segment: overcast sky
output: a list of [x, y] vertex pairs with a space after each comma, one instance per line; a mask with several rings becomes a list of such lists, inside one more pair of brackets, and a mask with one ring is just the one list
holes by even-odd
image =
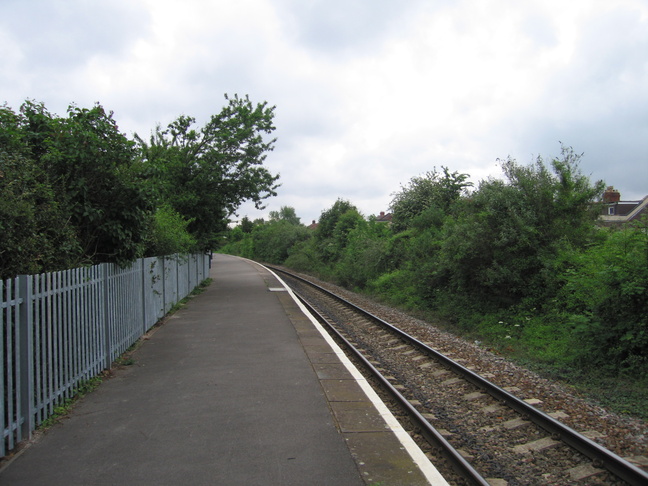
[[21, 0], [0, 0], [0, 99], [16, 111], [26, 98], [44, 102], [50, 112], [63, 116], [70, 103], [89, 108], [97, 101], [112, 112], [122, 131], [130, 137], [135, 131], [146, 138], [158, 123], [164, 126], [182, 114], [196, 117], [200, 126], [225, 105], [224, 94], [249, 95], [252, 101], [276, 105], [277, 145], [265, 163], [271, 172], [281, 174], [279, 196], [268, 201], [267, 211], [258, 212], [246, 204], [238, 214], [255, 219], [283, 206], [293, 206], [303, 223], [309, 224], [340, 197], [353, 202], [366, 216], [387, 210], [393, 194], [413, 177], [442, 166], [470, 175], [475, 184], [489, 176], [502, 177], [497, 160], [510, 156], [527, 165], [539, 155], [548, 160], [560, 154], [560, 142], [583, 154], [582, 173], [616, 187], [625, 200], [648, 196], [648, 0]]

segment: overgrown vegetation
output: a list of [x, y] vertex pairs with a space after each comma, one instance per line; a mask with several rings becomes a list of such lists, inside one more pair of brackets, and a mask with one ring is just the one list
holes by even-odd
[[271, 213], [268, 221], [243, 219], [237, 227], [228, 229], [229, 219], [245, 199], [259, 207], [276, 192], [278, 178], [262, 165], [268, 153], [273, 150], [274, 107], [244, 98], [226, 96], [226, 105], [201, 128], [193, 128], [195, 120], [187, 115], [153, 131], [148, 141], [136, 134], [132, 141], [120, 132], [113, 115], [98, 104], [90, 108], [69, 107], [66, 118], [50, 114], [42, 103], [26, 101], [17, 113], [7, 106], [0, 106], [0, 279], [103, 262], [125, 265], [142, 256], [210, 250], [224, 243], [222, 251], [288, 267], [325, 278], [409, 310], [433, 316], [449, 328], [553, 374], [577, 382], [597, 382], [623, 404], [622, 410], [647, 410], [645, 393], [648, 383], [648, 227], [603, 228], [596, 223], [603, 182], [591, 182], [579, 169], [580, 156], [564, 146], [561, 155], [547, 162], [541, 158], [525, 166], [510, 158], [501, 162], [505, 178], [483, 180], [474, 188], [466, 175], [443, 168], [413, 178], [392, 196], [392, 225], [362, 215], [350, 201], [340, 199], [322, 213], [315, 231], [302, 226], [294, 208], [286, 207]]
[[5, 105], [0, 107], [0, 280], [19, 274], [61, 270], [83, 265], [110, 261], [124, 266], [140, 257], [211, 250], [242, 201], [251, 200], [260, 208], [264, 199], [276, 194], [278, 176], [270, 173], [263, 165], [267, 153], [273, 149], [275, 139], [265, 140], [273, 131], [274, 108], [264, 103], [254, 104], [246, 97], [226, 97], [227, 104], [200, 129], [193, 129], [194, 118], [181, 116], [165, 129], [157, 127], [147, 143], [137, 135], [131, 140], [121, 133], [112, 114], [98, 104], [89, 109], [70, 106], [66, 118], [51, 114], [42, 103], [26, 101], [17, 113]]
[[293, 208], [284, 208], [267, 221], [245, 221], [230, 231], [222, 251], [285, 266], [329, 280], [439, 321], [449, 330], [480, 341], [493, 350], [508, 355], [575, 384], [587, 383], [595, 388], [613, 391], [620, 411], [628, 411], [648, 418], [645, 391], [648, 379], [648, 233], [645, 226], [606, 228], [597, 223], [604, 182], [592, 182], [579, 171], [580, 155], [564, 146], [561, 155], [548, 162], [540, 158], [525, 167], [511, 158], [501, 161], [505, 179], [487, 179], [472, 187], [466, 175], [444, 169], [415, 177], [392, 196], [392, 225], [362, 215], [352, 203], [341, 199], [322, 213], [316, 230], [309, 230], [300, 224]]

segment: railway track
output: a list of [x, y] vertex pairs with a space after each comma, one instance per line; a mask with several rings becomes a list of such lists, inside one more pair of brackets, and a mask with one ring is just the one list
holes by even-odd
[[436, 350], [428, 343], [422, 342], [323, 288], [282, 269], [271, 268], [281, 274], [284, 280], [347, 348], [352, 349], [356, 359], [372, 376], [397, 409], [393, 411], [397, 416], [406, 416], [407, 428], [436, 464], [443, 457], [442, 463], [451, 465], [453, 472], [443, 471], [444, 475], [459, 474], [458, 484], [524, 485], [537, 484], [575, 484], [584, 485], [621, 484], [648, 485], [648, 474], [600, 445], [583, 433], [578, 433], [559, 421], [560, 413], [545, 413], [538, 409], [538, 400], [516, 398], [514, 388], [504, 389], [491, 383], [488, 379]]

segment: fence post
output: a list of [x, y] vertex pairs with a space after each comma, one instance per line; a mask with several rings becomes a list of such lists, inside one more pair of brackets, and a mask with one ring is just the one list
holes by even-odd
[[18, 333], [17, 338], [20, 356], [19, 371], [20, 386], [19, 384], [20, 415], [23, 421], [20, 430], [22, 439], [31, 437], [31, 432], [35, 429], [34, 406], [34, 397], [33, 338], [34, 327], [32, 302], [33, 298], [33, 277], [29, 275], [20, 275], [18, 279], [18, 294], [15, 299], [22, 298], [19, 310], [19, 322], [17, 328]]
[[102, 271], [103, 297], [103, 306], [104, 326], [103, 330], [105, 343], [105, 360], [104, 369], [110, 370], [112, 362], [111, 356], [112, 338], [109, 307], [109, 287], [108, 263], [102, 263], [101, 265]]
[[146, 314], [147, 309], [146, 288], [146, 280], [145, 275], [146, 267], [144, 258], [141, 258], [141, 278], [142, 283], [141, 287], [142, 293], [141, 303], [142, 307], [142, 337], [146, 333], [147, 329], [147, 312]]
[[187, 287], [188, 292], [187, 295], [189, 295], [193, 289], [192, 287], [191, 270], [191, 265], [192, 257], [191, 255], [187, 255], [186, 263]]
[[180, 275], [180, 271], [179, 254], [175, 253], [177, 254], [174, 254], [175, 259], [176, 287], [176, 294], [175, 298], [174, 305], [178, 303], [181, 300], [179, 296], [180, 296], [180, 281], [179, 277]]
[[158, 258], [161, 263], [162, 290], [162, 316], [166, 315], [166, 277], [165, 258], [166, 257], [162, 256]]

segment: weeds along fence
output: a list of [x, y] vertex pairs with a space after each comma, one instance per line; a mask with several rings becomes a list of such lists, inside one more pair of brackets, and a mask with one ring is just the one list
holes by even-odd
[[1, 458], [53, 414], [55, 408], [71, 396], [81, 383], [97, 375], [133, 344], [176, 304], [209, 276], [210, 255], [194, 254], [139, 259], [129, 269], [107, 264], [37, 275], [24, 275], [0, 282], [0, 388], [3, 394], [0, 404], [0, 429], [3, 433], [0, 449]]

